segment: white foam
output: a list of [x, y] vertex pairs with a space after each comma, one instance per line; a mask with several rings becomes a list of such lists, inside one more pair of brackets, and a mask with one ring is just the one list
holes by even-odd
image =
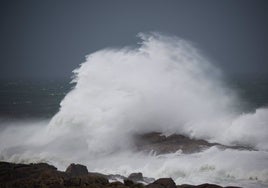
[[102, 153], [107, 149], [111, 151], [115, 148], [123, 148], [128, 145], [129, 138], [132, 134], [153, 131], [160, 131], [164, 133], [175, 132], [188, 135], [192, 137], [203, 138], [227, 144], [237, 143], [267, 149], [268, 137], [268, 128], [267, 123], [268, 109], [258, 109], [255, 114], [245, 114], [237, 107], [240, 103], [234, 92], [229, 89], [222, 81], [220, 71], [213, 66], [188, 42], [178, 38], [165, 36], [154, 33], [150, 35], [140, 34], [143, 40], [139, 48], [107, 49], [101, 50], [87, 56], [87, 61], [74, 71], [76, 86], [62, 101], [59, 113], [54, 116], [50, 123], [50, 127], [54, 132], [56, 128], [61, 131], [67, 129], [82, 129], [88, 136], [88, 145], [90, 149], [96, 150], [95, 144]]

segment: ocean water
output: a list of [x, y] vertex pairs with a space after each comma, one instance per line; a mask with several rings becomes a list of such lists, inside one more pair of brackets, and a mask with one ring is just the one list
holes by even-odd
[[50, 118], [58, 111], [60, 106], [60, 102], [67, 93], [68, 93], [72, 86], [70, 83], [70, 79], [50, 80], [21, 79], [19, 80], [0, 80], [0, 117], [7, 119], [16, 119], [39, 118]]
[[[165, 177], [172, 177], [177, 184], [190, 184], [213, 183], [224, 185], [234, 185], [246, 187], [268, 187], [268, 81], [266, 75], [227, 75], [214, 66], [192, 43], [176, 37], [154, 34], [140, 34], [141, 41], [137, 47], [109, 48], [101, 50], [87, 56], [86, 61], [74, 71], [74, 79], [57, 81], [37, 81], [29, 80], [1, 81], [0, 90], [0, 160], [25, 163], [36, 162], [46, 162], [54, 165], [62, 171], [72, 162], [86, 164], [89, 170], [108, 174], [120, 174], [126, 176], [133, 172], [142, 172], [144, 176], [156, 178]], [[173, 153], [160, 155], [148, 154], [133, 150], [133, 135], [156, 131], [166, 134], [178, 133], [191, 137], [233, 146], [248, 146], [254, 150], [246, 150], [222, 149], [215, 147], [194, 154], [184, 154], [180, 151]]]

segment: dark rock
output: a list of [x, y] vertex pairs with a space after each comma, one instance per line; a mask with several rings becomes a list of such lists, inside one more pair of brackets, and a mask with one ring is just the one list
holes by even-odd
[[213, 184], [207, 184], [195, 185], [197, 186], [193, 185], [184, 184], [182, 185], [178, 185], [177, 188], [221, 188], [223, 187]]
[[[218, 185], [205, 183], [206, 184], [196, 185], [191, 185], [185, 184], [181, 185], [177, 185], [177, 188], [224, 188]], [[238, 187], [224, 187], [227, 188], [240, 188]]]
[[36, 164], [14, 164], [10, 163], [0, 162], [0, 187], [8, 187], [6, 188], [13, 187], [24, 187], [28, 188], [35, 187], [57, 187], [59, 188], [63, 187], [63, 181], [64, 175], [63, 173], [56, 170], [56, 168], [50, 165], [44, 163]]
[[[119, 177], [124, 179], [124, 183], [118, 182], [109, 183], [107, 176], [102, 174], [96, 173], [88, 173], [86, 167], [82, 165], [77, 165], [71, 164], [65, 172], [58, 171], [54, 166], [49, 165], [45, 163], [33, 164], [16, 164], [4, 162], [0, 162], [0, 188], [66, 188], [64, 187], [71, 188], [87, 187], [94, 188], [136, 188], [142, 188], [146, 187], [151, 188], [190, 188], [194, 187], [199, 188], [221, 188], [220, 186], [211, 184], [204, 184], [195, 186], [189, 185], [184, 185], [176, 186], [171, 178], [162, 178], [157, 180], [152, 183], [145, 186], [141, 183], [137, 183], [137, 181], [145, 182], [145, 177], [143, 177], [142, 173], [136, 173], [130, 174], [129, 179], [122, 176]], [[117, 179], [119, 175], [114, 175]], [[227, 187], [230, 188], [238, 188], [236, 187]]]
[[144, 188], [145, 186], [141, 183], [137, 183], [131, 186], [129, 187], [134, 188]]
[[178, 185], [175, 187], [180, 188], [195, 188], [196, 186], [195, 185], [183, 184], [182, 185]]
[[93, 175], [86, 176], [87, 178], [87, 182], [88, 186], [90, 184], [94, 184], [105, 185], [109, 184], [109, 182], [107, 178], [102, 175], [98, 175], [97, 174]]
[[146, 186], [148, 188], [177, 188], [175, 182], [170, 178], [161, 178], [152, 183]]
[[108, 185], [109, 183], [108, 179], [107, 179], [101, 175], [94, 175], [90, 174], [92, 175], [83, 175], [67, 177], [64, 181], [64, 185], [68, 187], [69, 186], [98, 186], [96, 185], [101, 186]]
[[72, 163], [72, 164], [68, 166], [65, 172], [73, 176], [87, 175], [88, 173], [87, 167], [83, 165], [77, 164]]
[[18, 188], [22, 187], [27, 188], [36, 187], [49, 188], [80, 187], [84, 187], [88, 186], [91, 187], [100, 188], [108, 185], [109, 183], [107, 178], [103, 175], [96, 173], [89, 173], [85, 174], [87, 171], [86, 167], [79, 165], [72, 165], [72, 168], [69, 168], [69, 173], [57, 171], [55, 167], [44, 163], [36, 164], [14, 164], [10, 163], [0, 162], [0, 187], [7, 188]]
[[221, 188], [223, 187], [213, 184], [203, 184], [196, 186], [196, 188]]
[[30, 165], [34, 167], [35, 168], [44, 169], [57, 170], [57, 168], [53, 166], [46, 163], [39, 163], [35, 164], [31, 163]]
[[189, 153], [198, 152], [205, 149], [217, 144], [209, 143], [204, 140], [192, 139], [183, 135], [174, 134], [169, 136], [165, 136], [163, 135], [159, 132], [152, 132], [146, 134], [140, 135], [136, 135], [135, 139], [135, 143], [138, 150], [143, 150], [141, 151], [149, 152], [153, 151], [157, 154], [171, 153], [180, 150], [184, 153]]
[[139, 173], [132, 173], [128, 176], [128, 180], [129, 179], [135, 182], [139, 181], [143, 181], [143, 177], [142, 173], [138, 172]]
[[162, 133], [158, 132], [151, 132], [146, 134], [138, 135], [134, 136], [134, 140], [137, 150], [146, 151], [144, 152], [149, 152], [153, 151], [156, 154], [172, 153], [177, 151], [180, 150], [184, 153], [190, 153], [199, 152], [209, 148], [213, 146], [216, 146], [221, 149], [226, 149], [247, 150], [253, 150], [255, 149], [248, 146], [230, 146], [224, 145], [217, 143], [211, 143], [205, 140], [201, 139], [196, 139], [185, 136], [184, 135], [174, 134], [167, 136], [162, 135]]
[[128, 179], [124, 179], [124, 183], [126, 186], [130, 186], [134, 185], [134, 182], [132, 180]]
[[69, 178], [64, 180], [64, 185], [67, 186], [80, 186], [81, 184], [81, 178], [75, 177], [71, 178]]
[[117, 182], [113, 182], [108, 185], [108, 187], [122, 188], [127, 188], [129, 187], [120, 182], [116, 181]]

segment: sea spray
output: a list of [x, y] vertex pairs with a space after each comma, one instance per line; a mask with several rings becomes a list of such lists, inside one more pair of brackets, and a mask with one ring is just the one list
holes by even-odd
[[[54, 116], [49, 125], [51, 130], [60, 129], [82, 130], [88, 135], [87, 140], [89, 148], [103, 152], [107, 149], [109, 153], [114, 149], [129, 147], [129, 139], [133, 134], [157, 131], [164, 133], [175, 133], [184, 134], [192, 137], [205, 139], [226, 144], [238, 143], [253, 146], [260, 146], [266, 149], [268, 129], [266, 124], [257, 121], [261, 117], [261, 121], [268, 122], [264, 114], [256, 119], [257, 113], [268, 114], [266, 109], [260, 110], [253, 114], [246, 114], [248, 120], [255, 119], [252, 123], [241, 122], [244, 116], [239, 101], [235, 93], [226, 86], [222, 80], [221, 72], [215, 67], [194, 48], [191, 43], [176, 37], [165, 36], [158, 33], [140, 34], [142, 41], [137, 48], [107, 49], [98, 51], [87, 56], [87, 61], [74, 71], [75, 75], [74, 80], [76, 86], [62, 101], [59, 113]], [[261, 138], [255, 134], [256, 129], [261, 130]]]

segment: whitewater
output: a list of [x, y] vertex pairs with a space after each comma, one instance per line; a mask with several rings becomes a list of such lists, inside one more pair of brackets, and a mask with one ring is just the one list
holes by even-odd
[[[72, 81], [75, 85], [61, 102], [59, 111], [52, 119], [39, 121], [19, 121], [6, 124], [0, 134], [0, 160], [6, 161], [27, 163], [36, 162], [47, 162], [63, 170], [71, 163], [80, 163], [86, 165], [90, 171], [108, 174], [119, 174], [127, 176], [133, 172], [142, 172], [144, 176], [156, 178], [165, 177], [171, 177], [178, 184], [190, 184], [213, 183], [225, 186], [232, 185], [247, 187], [268, 187], [268, 109], [264, 107], [256, 109], [251, 112], [246, 111], [241, 99], [235, 90], [231, 89], [225, 82], [224, 74], [199, 50], [190, 42], [174, 36], [169, 36], [158, 33], [139, 33], [141, 41], [137, 45], [120, 48], [106, 48], [88, 55], [85, 62], [75, 69]], [[133, 139], [135, 135], [159, 131], [165, 135], [179, 134], [194, 138], [215, 142], [230, 146], [244, 146], [252, 149], [246, 150], [224, 149], [214, 146], [201, 152], [186, 154], [179, 151], [167, 154], [157, 155], [134, 150]]]

